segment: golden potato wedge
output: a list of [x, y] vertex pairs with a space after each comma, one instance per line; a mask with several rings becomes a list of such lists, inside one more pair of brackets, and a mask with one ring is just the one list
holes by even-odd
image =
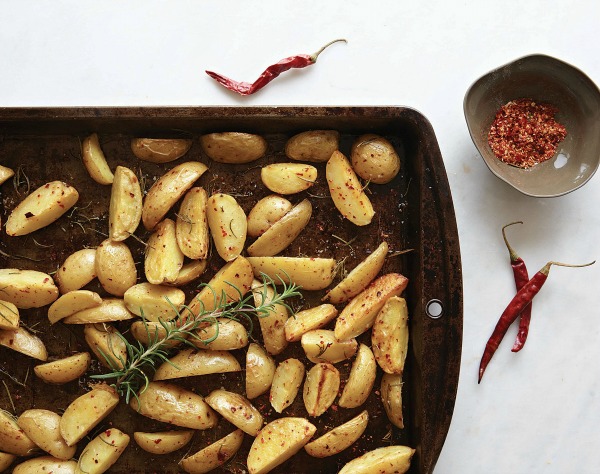
[[197, 338], [191, 338], [188, 340], [200, 349], [220, 350], [224, 350], [228, 351], [242, 348], [247, 346], [249, 341], [248, 330], [239, 322], [229, 318], [225, 317], [223, 318], [218, 318], [214, 321], [209, 323], [203, 324], [195, 331]]
[[338, 315], [338, 311], [332, 304], [323, 304], [316, 307], [310, 308], [296, 313], [285, 322], [285, 333], [287, 341], [300, 341], [303, 334], [311, 330], [323, 328]]
[[357, 350], [358, 344], [355, 338], [339, 341], [335, 336], [334, 331], [323, 329], [309, 331], [302, 335], [301, 340], [302, 347], [308, 359], [313, 363], [326, 362], [334, 364], [353, 357]]
[[26, 435], [22, 428], [19, 427], [14, 416], [2, 409], [0, 409], [0, 444], [3, 452], [19, 456], [27, 456], [33, 453], [37, 448], [36, 444]]
[[391, 374], [385, 373], [382, 377], [380, 391], [384, 408], [390, 422], [399, 428], [404, 428], [403, 418], [402, 397], [402, 374]]
[[293, 283], [301, 287], [305, 290], [318, 290], [326, 288], [330, 285], [333, 280], [336, 263], [335, 259], [325, 258], [295, 257], [248, 257], [248, 261], [252, 267], [255, 276], [259, 278], [263, 273], [273, 280], [276, 284], [287, 283]]
[[[285, 336], [285, 323], [289, 317], [289, 309], [283, 304], [274, 304], [270, 310], [265, 314], [258, 315], [258, 318], [265, 348], [269, 354], [276, 355], [281, 353], [287, 347], [288, 342]], [[252, 284], [252, 288], [255, 307], [271, 303], [275, 295], [275, 292], [272, 286], [258, 280], [254, 280]]]
[[376, 376], [377, 364], [374, 356], [370, 348], [364, 344], [360, 344], [356, 357], [352, 364], [349, 376], [338, 402], [339, 406], [345, 408], [354, 408], [362, 405], [367, 399], [372, 390]]
[[250, 474], [265, 474], [284, 462], [295, 454], [309, 441], [316, 431], [316, 427], [307, 420], [303, 418], [293, 417], [284, 417], [275, 420], [267, 424], [260, 432], [255, 439], [251, 447], [247, 460], [247, 466]]
[[60, 433], [62, 437], [68, 446], [73, 446], [85, 436], [99, 423], [110, 414], [117, 405], [119, 401], [119, 396], [113, 388], [105, 384], [98, 384], [90, 391], [80, 396], [71, 402], [64, 411], [59, 423]]
[[313, 166], [307, 164], [295, 163], [275, 163], [263, 167], [261, 170], [261, 179], [264, 185], [272, 192], [285, 195], [295, 194], [304, 191], [315, 184], [317, 177], [317, 169]]
[[158, 285], [175, 281], [178, 277], [184, 261], [184, 255], [179, 247], [176, 237], [176, 227], [175, 222], [170, 219], [165, 219], [156, 226], [155, 230], [148, 240], [146, 250], [144, 265], [146, 279], [152, 284]]
[[320, 162], [324, 162], [328, 161], [334, 151], [338, 150], [339, 146], [339, 132], [334, 130], [311, 130], [296, 134], [287, 141], [285, 147], [285, 153], [288, 158], [299, 161]]
[[200, 138], [201, 145], [205, 153], [213, 160], [220, 163], [235, 164], [240, 164], [252, 162], [262, 157], [266, 153], [267, 147], [267, 142], [263, 137], [254, 134], [237, 132], [221, 132], [202, 135]]
[[69, 316], [65, 317], [62, 321], [66, 324], [91, 324], [106, 323], [134, 319], [134, 314], [129, 311], [123, 299], [105, 298], [99, 306], [79, 311]]
[[177, 165], [162, 176], [154, 183], [146, 195], [143, 203], [142, 214], [142, 221], [146, 229], [150, 231], [154, 229], [172, 207], [193, 185], [202, 175], [207, 170], [207, 166], [199, 162], [190, 161]]
[[185, 446], [192, 438], [194, 434], [194, 430], [170, 430], [172, 431], [152, 432], [133, 432], [134, 439], [140, 448], [149, 453], [160, 455], [171, 453]]
[[139, 181], [135, 173], [128, 168], [121, 166], [117, 166], [114, 176], [114, 180], [112, 184], [109, 208], [109, 238], [113, 241], [123, 241], [136, 231], [141, 219], [142, 207], [142, 193]]
[[176, 236], [178, 244], [183, 254], [187, 257], [194, 260], [207, 259], [210, 244], [208, 223], [206, 213], [208, 198], [207, 192], [202, 187], [193, 187], [185, 194], [178, 213], [176, 221]]
[[46, 383], [55, 384], [62, 384], [70, 382], [79, 378], [87, 371], [91, 362], [91, 355], [87, 352], [81, 352], [70, 356], [35, 366], [34, 373]]
[[406, 446], [387, 446], [370, 451], [355, 459], [347, 463], [338, 474], [402, 474], [408, 471], [410, 467], [410, 463], [415, 450]]
[[64, 294], [51, 304], [48, 310], [48, 318], [51, 324], [53, 324], [62, 319], [81, 311], [100, 306], [102, 303], [102, 298], [95, 292], [84, 290], [74, 290]]
[[293, 358], [289, 358], [278, 364], [273, 377], [270, 392], [270, 403], [277, 413], [282, 413], [286, 408], [292, 404], [295, 399], [304, 378], [305, 368], [300, 360]]
[[180, 270], [177, 278], [172, 282], [165, 282], [162, 284], [169, 286], [173, 286], [178, 287], [183, 286], [196, 280], [203, 274], [207, 267], [207, 260], [195, 260], [183, 264]]
[[121, 297], [124, 295], [125, 291], [135, 284], [137, 280], [137, 272], [132, 254], [128, 246], [123, 242], [116, 242], [106, 239], [96, 248], [95, 267], [97, 277], [104, 290], [114, 296]]
[[377, 315], [373, 324], [371, 336], [373, 351], [376, 361], [383, 371], [389, 374], [402, 374], [408, 349], [409, 330], [408, 325], [408, 311], [405, 299], [395, 296], [388, 299]]
[[33, 270], [24, 270], [9, 268], [0, 269], [0, 284], [2, 300], [13, 304], [18, 308], [22, 309], [37, 308], [53, 303], [58, 297], [58, 289], [55, 285], [53, 280], [48, 274]]
[[335, 151], [327, 162], [326, 169], [326, 178], [332, 199], [336, 207], [344, 217], [357, 226], [364, 226], [370, 224], [375, 213], [372, 205], [361, 184], [346, 157], [340, 151]]
[[20, 316], [18, 308], [12, 303], [8, 301], [0, 300], [0, 329], [11, 330], [18, 329], [20, 322]]
[[[174, 323], [164, 322], [142, 321], [134, 321], [130, 327], [130, 332], [135, 339], [147, 346], [163, 340], [167, 335], [164, 325], [168, 326]], [[177, 340], [164, 341], [162, 345], [165, 348], [171, 348], [179, 346], [181, 342]]]
[[14, 466], [13, 474], [37, 474], [41, 473], [64, 474], [76, 474], [77, 463], [73, 460], [60, 460], [50, 456], [39, 456], [22, 462]]
[[365, 430], [367, 426], [369, 417], [366, 409], [358, 415], [347, 422], [340, 425], [304, 446], [305, 451], [312, 457], [322, 458], [338, 454], [349, 447], [358, 440]]
[[194, 142], [190, 139], [160, 138], [135, 138], [131, 140], [131, 149], [134, 155], [141, 160], [156, 163], [165, 163], [174, 161], [183, 156], [188, 152]]
[[0, 345], [16, 351], [38, 360], [45, 361], [47, 360], [48, 356], [47, 350], [42, 340], [22, 327], [18, 327], [17, 329], [11, 330], [0, 330]]
[[[2, 452], [0, 452], [0, 472], [4, 472], [7, 470], [17, 457], [15, 455]], [[1, 175], [1, 168], [0, 170], [0, 177]]]
[[154, 380], [159, 381], [185, 377], [196, 376], [218, 373], [235, 372], [242, 370], [240, 365], [236, 358], [229, 352], [225, 351], [206, 350], [200, 351], [189, 348], [180, 351], [157, 368], [154, 375]]
[[351, 160], [353, 168], [357, 175], [366, 180], [378, 184], [384, 184], [389, 182], [399, 173], [401, 164], [400, 159], [392, 144], [386, 139], [380, 136], [373, 134], [366, 134], [359, 137], [353, 144], [351, 150]]
[[338, 340], [343, 340], [357, 336], [371, 328], [378, 313], [388, 299], [394, 296], [399, 296], [404, 290], [408, 283], [408, 279], [402, 275], [397, 273], [388, 273], [376, 279], [363, 291], [352, 299], [339, 315], [336, 321], [335, 328], [335, 335]]
[[102, 185], [109, 185], [113, 183], [114, 176], [108, 165], [104, 154], [100, 145], [97, 133], [92, 133], [83, 140], [82, 145], [82, 154], [83, 162], [91, 178], [98, 183]]
[[114, 465], [128, 445], [130, 440], [130, 436], [115, 428], [111, 428], [102, 432], [94, 438], [88, 443], [79, 457], [77, 465], [76, 474], [101, 474], [108, 471], [112, 465]]
[[244, 438], [244, 432], [238, 429], [217, 441], [204, 448], [192, 455], [181, 460], [179, 464], [184, 471], [190, 474], [202, 474], [207, 473], [226, 463], [230, 458], [234, 456], [241, 446]]
[[71, 208], [77, 202], [79, 195], [75, 188], [61, 181], [52, 181], [32, 192], [12, 210], [6, 222], [6, 233], [10, 236], [21, 236], [29, 234], [37, 230], [47, 226], [57, 220]]
[[178, 426], [198, 430], [204, 430], [214, 427], [217, 423], [217, 417], [215, 413], [201, 396], [176, 385], [155, 381], [150, 383], [148, 387], [130, 400], [130, 406], [140, 414], [152, 419]]
[[388, 243], [382, 242], [369, 256], [360, 263], [341, 281], [331, 290], [327, 292], [323, 299], [325, 301], [329, 301], [333, 304], [339, 304], [347, 301], [357, 295], [362, 291], [370, 284], [380, 271], [383, 266], [388, 250]]
[[127, 358], [127, 349], [122, 335], [112, 326], [106, 323], [98, 324], [86, 324], [84, 328], [84, 336], [86, 341], [90, 348], [102, 365], [110, 369], [118, 368], [119, 369], [123, 368]]
[[5, 166], [1, 165], [0, 166], [0, 185], [2, 184], [14, 176], [14, 170]]
[[251, 402], [241, 395], [236, 393], [221, 389], [217, 389], [212, 391], [209, 395], [205, 397], [205, 402], [209, 404], [214, 410], [235, 426], [251, 436], [256, 436], [262, 427], [263, 423], [263, 418], [259, 411], [253, 406]]
[[245, 244], [247, 233], [247, 219], [243, 210], [232, 195], [218, 193], [211, 196], [208, 200], [206, 211], [207, 221], [215, 248], [221, 257], [228, 262], [238, 257], [241, 253]]
[[312, 206], [309, 200], [305, 199], [295, 206], [279, 220], [270, 227], [253, 243], [246, 249], [249, 256], [274, 256], [281, 252], [293, 242], [307, 225], [312, 214]]
[[332, 404], [336, 397], [340, 386], [340, 375], [338, 370], [330, 363], [318, 363], [308, 371], [304, 385], [303, 392], [303, 398], [304, 404], [309, 416], [316, 417], [320, 416], [327, 411]]
[[95, 264], [96, 253], [96, 249], [90, 248], [77, 251], [67, 257], [65, 261], [58, 269], [55, 276], [57, 285], [62, 295], [71, 291], [79, 290], [92, 281], [97, 276]]
[[247, 231], [248, 235], [254, 238], [261, 236], [265, 232], [276, 222], [289, 212], [293, 206], [291, 202], [282, 196], [274, 195], [270, 195], [263, 198], [256, 203], [249, 213], [247, 219]]
[[155, 285], [145, 282], [133, 286], [126, 291], [124, 295], [124, 304], [130, 312], [138, 316], [142, 316], [149, 321], [169, 321], [177, 317], [180, 308], [185, 302], [185, 294], [181, 289], [159, 285]]
[[245, 378], [245, 385], [246, 397], [251, 400], [269, 391], [274, 377], [276, 367], [274, 359], [270, 356], [264, 348], [255, 343], [251, 343], [248, 348], [246, 355]]
[[67, 460], [72, 458], [76, 451], [76, 445], [68, 446], [62, 437], [59, 428], [61, 417], [59, 414], [45, 409], [27, 409], [17, 418], [17, 423], [27, 436], [31, 440], [40, 448], [55, 458], [62, 460]]

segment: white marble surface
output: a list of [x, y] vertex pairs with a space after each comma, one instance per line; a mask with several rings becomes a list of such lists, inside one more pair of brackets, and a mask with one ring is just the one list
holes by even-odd
[[[511, 0], [503, 1], [368, 1], [245, 2], [223, 1], [46, 1], [0, 0], [0, 106], [133, 105], [409, 105], [428, 116], [436, 132], [451, 185], [460, 234], [464, 277], [464, 334], [462, 369], [453, 422], [435, 473], [595, 473], [600, 463], [600, 384], [598, 374], [600, 355], [600, 317], [597, 300], [600, 265], [581, 270], [555, 268], [536, 302], [528, 346], [519, 354], [511, 353], [509, 340], [502, 344], [481, 385], [476, 384], [477, 368], [484, 344], [514, 289], [500, 230], [501, 224], [520, 219], [526, 224], [510, 230], [511, 241], [535, 272], [549, 259], [578, 263], [600, 257], [599, 175], [573, 194], [553, 199], [534, 199], [520, 194], [489, 173], [470, 140], [462, 113], [462, 97], [471, 83], [488, 70], [529, 53], [547, 53], [577, 66], [600, 83], [600, 60], [597, 29], [600, 22], [600, 3], [595, 0], [560, 2]], [[207, 67], [237, 78], [253, 79], [268, 62], [296, 53], [311, 52], [338, 36], [349, 40], [326, 51], [315, 67], [286, 74], [257, 95], [242, 99], [215, 85], [202, 71]]]

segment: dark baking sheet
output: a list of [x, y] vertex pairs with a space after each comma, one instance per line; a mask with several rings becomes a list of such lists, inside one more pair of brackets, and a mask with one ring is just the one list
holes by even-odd
[[[455, 400], [459, 372], [462, 329], [462, 283], [459, 244], [450, 191], [435, 135], [428, 121], [415, 110], [399, 107], [373, 107], [187, 108], [92, 108], [0, 109], [0, 164], [21, 170], [19, 182], [10, 180], [0, 187], [3, 223], [15, 204], [30, 190], [57, 178], [75, 186], [81, 194], [76, 207], [51, 226], [25, 237], [11, 238], [1, 233], [0, 250], [11, 257], [0, 256], [2, 267], [31, 268], [52, 273], [69, 254], [85, 246], [95, 246], [105, 238], [110, 188], [92, 182], [81, 162], [80, 142], [88, 133], [97, 132], [110, 166], [126, 165], [135, 171], [147, 188], [167, 169], [182, 161], [197, 160], [210, 164], [210, 170], [198, 182], [210, 192], [233, 193], [246, 212], [267, 192], [260, 180], [260, 165], [287, 160], [283, 151], [287, 137], [308, 129], [337, 129], [342, 135], [340, 149], [348, 156], [351, 143], [361, 133], [377, 133], [390, 139], [402, 157], [402, 171], [391, 184], [368, 186], [377, 215], [369, 226], [359, 228], [342, 219], [329, 198], [322, 164], [316, 186], [289, 199], [294, 203], [308, 197], [315, 208], [308, 229], [282, 254], [330, 257], [345, 261], [346, 268], [350, 270], [385, 238], [393, 251], [415, 249], [410, 253], [389, 258], [382, 272], [400, 271], [411, 280], [405, 293], [410, 313], [410, 344], [403, 385], [405, 427], [402, 431], [389, 424], [376, 391], [364, 407], [332, 410], [312, 422], [318, 427], [317, 436], [368, 408], [371, 417], [367, 431], [355, 446], [333, 458], [313, 459], [302, 451], [273, 472], [335, 473], [347, 461], [372, 448], [402, 443], [417, 448], [410, 473], [432, 473], [448, 430]], [[0, 378], [7, 387], [0, 387], [0, 407], [18, 414], [31, 406], [61, 411], [84, 390], [89, 378], [57, 387], [49, 387], [34, 377], [32, 368], [39, 362], [0, 346]], [[258, 162], [235, 166], [214, 164], [203, 154], [197, 136], [214, 131], [242, 131], [262, 134], [270, 145], [266, 156]], [[120, 473], [154, 472], [161, 473], [179, 472], [177, 462], [188, 452], [194, 452], [234, 429], [223, 419], [215, 430], [198, 432], [188, 447], [167, 456], [152, 456], [138, 448], [133, 440], [111, 472]], [[43, 339], [52, 358], [87, 349], [80, 327], [59, 324], [49, 327], [44, 309], [22, 311], [22, 321]], [[194, 143], [186, 157], [161, 166], [136, 160], [129, 148], [131, 137], [193, 137]], [[167, 425], [146, 419], [122, 403], [96, 431], [113, 425], [127, 432], [163, 430]], [[204, 395], [214, 388], [243, 389], [243, 373], [190, 378], [181, 384]], [[245, 473], [245, 453], [253, 440], [247, 435], [241, 451], [219, 472]], [[139, 264], [138, 273], [143, 279], [143, 244], [134, 238], [127, 241]], [[323, 292], [310, 292], [304, 299], [292, 302], [297, 310], [318, 303]], [[265, 395], [253, 401], [269, 421], [276, 417]], [[300, 395], [284, 415], [306, 416]], [[438, 300], [442, 308], [441, 318], [431, 318], [426, 312], [430, 301]], [[213, 255], [202, 281], [207, 281], [223, 263]], [[297, 347], [275, 358], [304, 357]], [[349, 371], [350, 361], [337, 365], [344, 381]], [[140, 226], [137, 235], [142, 242], [149, 234]], [[105, 294], [96, 282], [88, 288]], [[186, 289], [190, 296], [195, 293], [193, 284]], [[96, 362], [90, 373], [102, 371]], [[245, 350], [236, 354], [243, 363]], [[127, 322], [116, 326], [126, 331]], [[360, 338], [370, 345], [369, 336]], [[260, 341], [259, 330], [253, 334]]]

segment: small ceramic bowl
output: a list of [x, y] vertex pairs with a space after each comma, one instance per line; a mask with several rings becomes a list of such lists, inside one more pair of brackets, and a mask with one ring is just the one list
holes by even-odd
[[[553, 197], [566, 194], [584, 185], [594, 174], [600, 162], [600, 90], [582, 71], [564, 62], [546, 55], [529, 55], [491, 71], [476, 81], [468, 90], [464, 100], [464, 111], [468, 128], [474, 143], [489, 168], [495, 175], [526, 195], [537, 197]], [[498, 109], [510, 101], [519, 98], [530, 98], [539, 102], [552, 104], [559, 109], [555, 119], [567, 128], [567, 137], [558, 146], [557, 152], [553, 158], [527, 169], [523, 169], [505, 164], [495, 156], [488, 144], [487, 136]]]

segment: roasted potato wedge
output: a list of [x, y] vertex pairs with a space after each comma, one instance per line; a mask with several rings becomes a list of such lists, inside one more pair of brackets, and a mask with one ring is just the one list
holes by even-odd
[[338, 474], [402, 474], [408, 471], [415, 450], [406, 446], [387, 446], [370, 451], [355, 459], [347, 463]]
[[11, 330], [0, 330], [0, 345], [16, 351], [38, 360], [45, 361], [47, 360], [48, 356], [47, 350], [42, 340], [22, 327], [18, 327], [17, 329]]
[[130, 436], [115, 428], [111, 428], [102, 432], [88, 443], [79, 457], [76, 474], [101, 474], [108, 471], [112, 465], [114, 465], [128, 445], [130, 440]]
[[193, 140], [189, 139], [161, 138], [135, 138], [131, 140], [131, 149], [134, 155], [141, 160], [156, 163], [165, 163], [174, 161], [186, 154], [192, 146]]
[[37, 474], [41, 473], [64, 474], [76, 474], [77, 463], [73, 460], [68, 460], [66, 461], [57, 459], [51, 456], [39, 456], [22, 462], [14, 466], [13, 474]]
[[220, 256], [227, 262], [236, 259], [241, 253], [245, 244], [247, 233], [247, 219], [243, 210], [232, 195], [218, 193], [211, 196], [208, 200], [206, 211], [207, 221], [215, 248]]
[[128, 168], [121, 166], [117, 166], [114, 176], [114, 180], [112, 184], [109, 208], [109, 238], [113, 241], [123, 241], [136, 231], [141, 219], [143, 199], [139, 181], [135, 173]]
[[164, 285], [178, 287], [183, 286], [194, 281], [200, 277], [205, 271], [207, 267], [207, 260], [194, 260], [183, 264], [175, 281], [171, 282], [165, 282]]
[[258, 135], [248, 133], [232, 132], [220, 132], [202, 135], [200, 138], [201, 145], [205, 153], [213, 160], [220, 163], [235, 164], [240, 164], [252, 162], [262, 157], [266, 153], [267, 147], [267, 143], [265, 139]]
[[0, 409], [0, 444], [2, 447], [2, 451], [9, 454], [20, 456], [27, 456], [33, 453], [37, 448], [36, 444], [26, 435], [22, 428], [19, 427], [14, 416], [4, 410]]
[[69, 316], [65, 317], [62, 321], [66, 324], [91, 324], [106, 323], [134, 319], [134, 314], [128, 310], [128, 309], [123, 299], [107, 298], [101, 301], [101, 305], [94, 307], [79, 311]]
[[226, 463], [229, 459], [235, 455], [241, 446], [244, 438], [244, 432], [238, 429], [217, 441], [202, 449], [196, 453], [183, 459], [179, 465], [184, 471], [190, 474], [202, 474], [207, 473]]
[[131, 252], [128, 246], [123, 242], [117, 242], [106, 239], [96, 248], [95, 267], [97, 277], [104, 290], [113, 295], [121, 298], [127, 290], [137, 282], [137, 272], [134, 260]]
[[255, 343], [251, 343], [248, 348], [246, 355], [245, 380], [246, 397], [251, 400], [269, 391], [274, 377], [276, 367], [274, 359], [270, 356], [264, 348]]
[[91, 178], [98, 183], [102, 185], [109, 185], [113, 183], [114, 176], [108, 165], [104, 154], [100, 145], [97, 133], [92, 133], [83, 140], [82, 145], [82, 154], [83, 162]]
[[399, 173], [401, 164], [400, 159], [392, 144], [386, 139], [380, 136], [373, 134], [367, 134], [359, 137], [352, 146], [351, 151], [351, 158], [352, 166], [357, 175], [370, 182], [378, 184], [385, 184], [389, 182]]
[[142, 316], [149, 321], [168, 321], [174, 319], [178, 314], [180, 308], [185, 302], [185, 294], [181, 289], [159, 285], [155, 285], [145, 282], [133, 286], [126, 291], [124, 295], [124, 304], [130, 312], [138, 316]]
[[317, 178], [317, 170], [314, 166], [298, 163], [275, 163], [262, 167], [261, 172], [261, 179], [264, 185], [272, 192], [284, 195], [296, 194], [313, 186]]
[[309, 331], [302, 335], [301, 340], [302, 347], [308, 359], [313, 363], [326, 362], [334, 364], [353, 357], [357, 350], [358, 344], [355, 338], [340, 341], [335, 337], [334, 330], [318, 329]]
[[91, 248], [77, 251], [67, 257], [65, 261], [58, 269], [55, 276], [57, 284], [61, 294], [80, 289], [92, 281], [97, 276], [95, 264], [96, 250]]
[[338, 370], [330, 363], [318, 363], [307, 372], [303, 390], [303, 398], [304, 404], [309, 416], [317, 417], [325, 413], [333, 403], [337, 395], [340, 384], [340, 375]]
[[356, 357], [352, 364], [349, 377], [345, 385], [338, 402], [339, 406], [345, 408], [354, 408], [362, 405], [367, 399], [372, 390], [376, 377], [377, 365], [375, 358], [370, 348], [364, 344], [360, 344]]
[[155, 230], [148, 240], [146, 250], [144, 265], [146, 279], [152, 284], [159, 285], [174, 282], [179, 276], [179, 272], [183, 266], [184, 256], [177, 242], [176, 233], [176, 223], [170, 219], [165, 219], [156, 226]]
[[8, 301], [0, 300], [0, 330], [14, 330], [18, 328], [20, 323], [20, 314], [18, 308], [12, 303]]
[[194, 434], [194, 430], [170, 430], [172, 431], [152, 432], [134, 432], [133, 436], [135, 441], [143, 450], [152, 454], [162, 455], [176, 451], [189, 443]]
[[54, 457], [61, 460], [67, 460], [72, 458], [76, 451], [76, 445], [68, 446], [62, 437], [59, 429], [61, 416], [54, 412], [44, 409], [28, 409], [23, 412], [17, 420], [17, 424], [34, 443], [43, 450]]
[[316, 307], [310, 308], [296, 313], [285, 322], [285, 333], [287, 341], [300, 341], [303, 334], [311, 330], [323, 328], [338, 315], [338, 311], [332, 304], [323, 304]]
[[373, 324], [371, 336], [373, 351], [376, 361], [383, 371], [389, 374], [402, 374], [408, 349], [408, 340], [409, 336], [408, 321], [408, 312], [406, 301], [402, 298], [395, 296], [388, 299], [377, 315]]
[[259, 411], [253, 406], [251, 402], [241, 395], [236, 393], [221, 389], [216, 389], [203, 399], [218, 413], [235, 426], [251, 436], [256, 436], [262, 427], [263, 423], [263, 418]]
[[263, 273], [273, 280], [276, 284], [287, 283], [293, 283], [301, 287], [305, 290], [318, 290], [326, 288], [330, 285], [333, 280], [336, 263], [335, 259], [325, 258], [293, 257], [248, 257], [248, 261], [251, 265], [255, 276], [259, 278]]
[[84, 336], [87, 343], [92, 351], [103, 366], [110, 369], [116, 368], [119, 369], [123, 368], [127, 358], [127, 349], [122, 335], [112, 326], [106, 323], [98, 324], [86, 324], [84, 328]]
[[[15, 455], [2, 452], [0, 452], [0, 472], [4, 472], [7, 470], [17, 457]], [[0, 170], [0, 177], [1, 175], [1, 168]]]
[[291, 405], [296, 397], [303, 380], [305, 372], [305, 366], [297, 359], [293, 358], [289, 358], [278, 364], [273, 377], [270, 392], [270, 403], [277, 413], [282, 413], [287, 407]]
[[293, 207], [292, 203], [284, 197], [273, 194], [265, 197], [258, 201], [248, 214], [247, 221], [247, 232], [249, 236], [255, 238], [260, 236], [266, 232], [270, 227], [288, 213]]
[[338, 454], [349, 447], [358, 440], [365, 430], [367, 426], [369, 417], [366, 409], [358, 415], [347, 422], [334, 428], [318, 438], [304, 446], [305, 451], [313, 457], [322, 458]]
[[404, 428], [403, 418], [402, 397], [402, 374], [390, 374], [386, 373], [382, 376], [380, 391], [384, 408], [390, 422], [399, 428]]
[[338, 150], [339, 146], [339, 132], [332, 130], [311, 130], [296, 134], [287, 141], [285, 147], [285, 153], [288, 158], [299, 161], [320, 162], [324, 162], [328, 161], [334, 151]]
[[219, 373], [234, 372], [241, 371], [241, 367], [238, 361], [230, 352], [207, 350], [199, 351], [192, 349], [184, 349], [159, 366], [155, 372], [154, 377], [154, 381], [166, 380], [170, 379]]
[[24, 270], [9, 268], [4, 268], [0, 270], [0, 288], [2, 288], [2, 300], [13, 304], [18, 308], [22, 309], [37, 308], [51, 304], [58, 298], [58, 290], [49, 274], [33, 270]]
[[95, 292], [84, 290], [74, 290], [64, 294], [51, 304], [48, 310], [48, 318], [51, 324], [53, 324], [62, 319], [72, 315], [78, 312], [92, 308], [99, 307], [102, 303], [102, 298]]
[[[137, 341], [141, 342], [145, 345], [153, 344], [160, 340], [164, 340], [167, 335], [166, 329], [164, 325], [168, 326], [173, 323], [165, 322], [141, 321], [136, 321], [131, 324], [130, 329], [131, 334]], [[165, 341], [160, 345], [165, 348], [171, 348], [179, 346], [182, 342], [172, 339], [171, 340]]]
[[0, 165], [0, 185], [7, 181], [9, 179], [13, 177], [15, 173], [12, 169], [2, 165]]
[[35, 366], [34, 373], [46, 383], [55, 384], [62, 384], [70, 382], [79, 378], [87, 371], [91, 362], [91, 355], [87, 352], [82, 352], [70, 356]]
[[185, 194], [178, 213], [176, 221], [176, 236], [178, 244], [183, 254], [187, 257], [194, 260], [207, 259], [210, 244], [208, 223], [206, 213], [208, 198], [207, 192], [202, 187], [193, 187]]
[[[274, 304], [267, 314], [259, 315], [258, 319], [262, 334], [265, 348], [269, 354], [276, 355], [282, 352], [287, 347], [288, 342], [285, 336], [285, 323], [289, 317], [289, 310], [284, 304]], [[253, 280], [252, 287], [254, 302], [256, 307], [272, 302], [275, 292], [271, 286], [257, 280]]]
[[217, 318], [214, 322], [201, 325], [195, 332], [198, 338], [191, 338], [188, 340], [200, 349], [221, 350], [227, 350], [225, 351], [240, 349], [247, 346], [249, 340], [248, 331], [243, 324], [232, 319], [224, 317], [225, 318]]

